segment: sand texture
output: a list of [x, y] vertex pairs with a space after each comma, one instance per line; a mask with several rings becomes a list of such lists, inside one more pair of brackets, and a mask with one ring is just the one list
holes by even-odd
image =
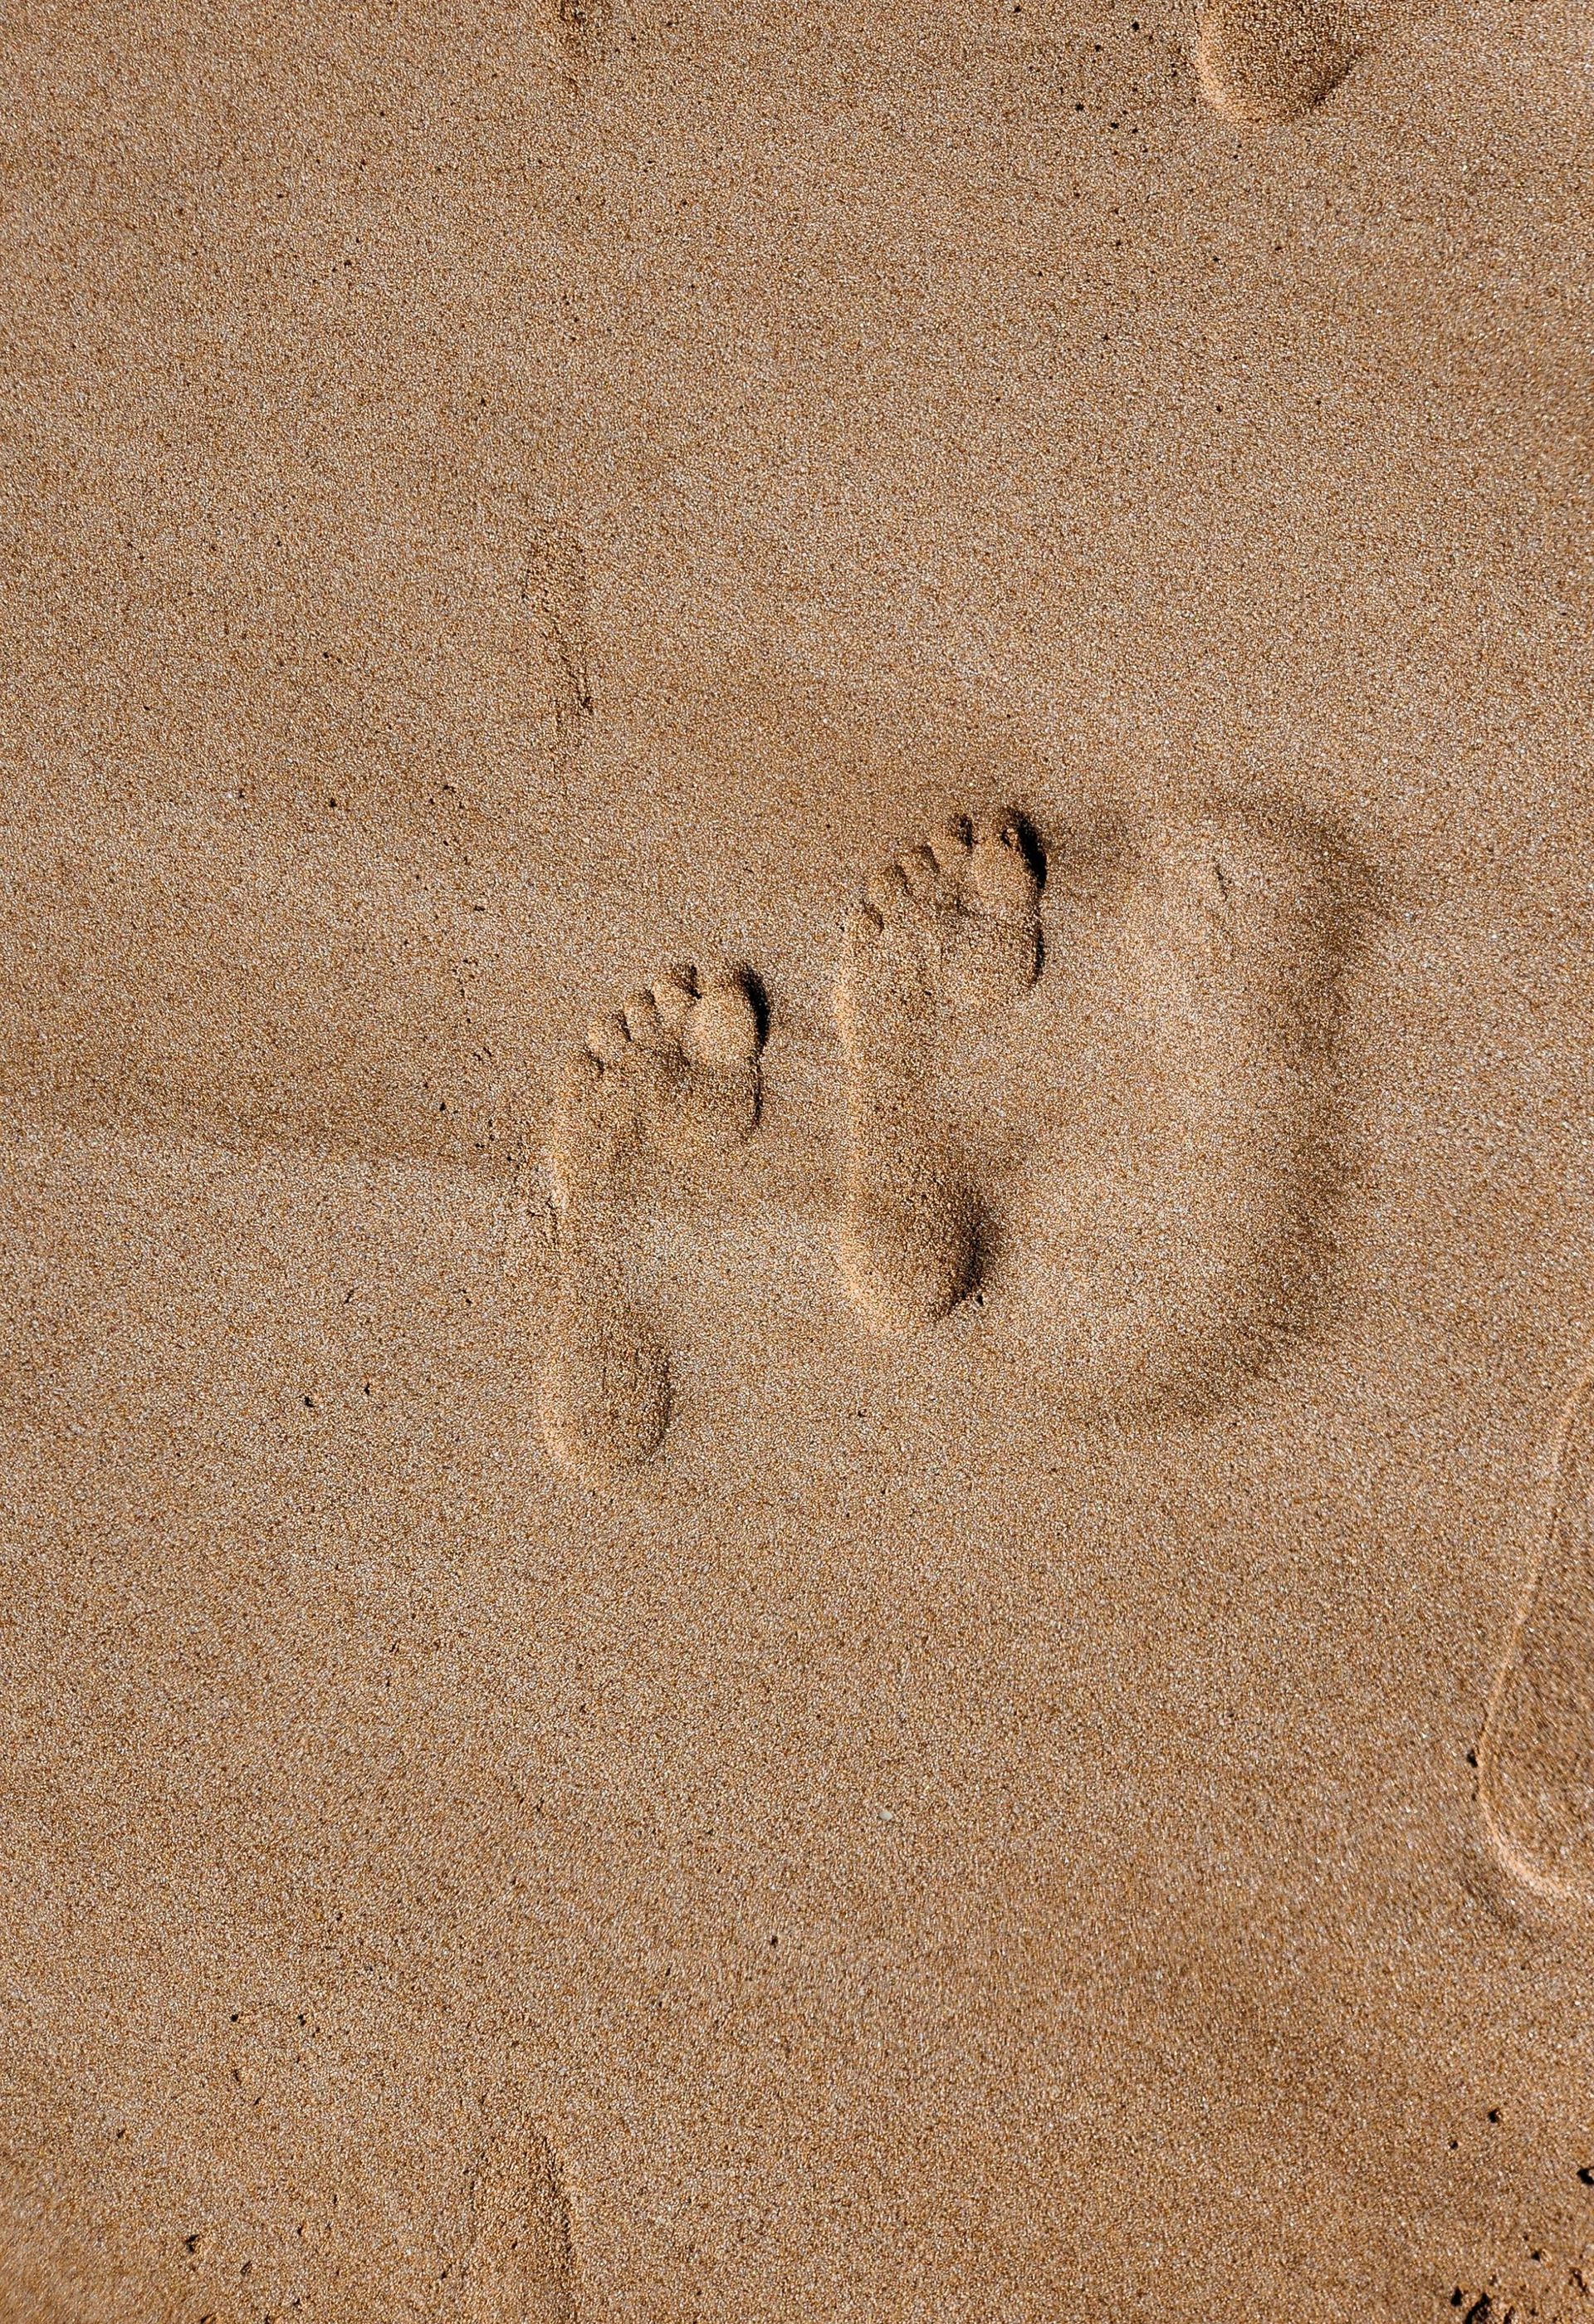
[[95, 8], [22, 1], [4, 15], [0, 1085], [0, 2324], [1594, 2324], [1594, 9], [1580, 0], [1113, 0], [924, 9], [569, 0]]

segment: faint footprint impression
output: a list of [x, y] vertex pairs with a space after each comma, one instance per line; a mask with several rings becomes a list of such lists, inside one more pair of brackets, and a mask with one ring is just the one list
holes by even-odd
[[524, 2123], [493, 2139], [474, 2179], [471, 2203], [471, 2236], [456, 2311], [468, 2324], [576, 2324], [574, 2267], [567, 2205], [553, 2154], [545, 2139]]
[[1317, 1313], [1329, 1275], [1341, 1159], [1332, 1060], [1344, 971], [1360, 909], [1354, 871], [1314, 828], [1283, 812], [1224, 807], [1168, 821], [1140, 842], [1096, 892], [1070, 894], [1068, 948], [1058, 967], [1059, 1016], [1042, 1011], [1046, 1045], [1023, 1079], [1026, 1153], [1004, 1194], [998, 1288], [1029, 1361], [1055, 1373], [1070, 1403], [1115, 1413], [1213, 1409]]
[[981, 1226], [981, 1201], [949, 1109], [948, 1049], [966, 1029], [991, 1031], [1036, 983], [1041, 960], [1039, 904], [1044, 873], [1018, 827], [1006, 816], [981, 823], [954, 822], [876, 878], [847, 929], [834, 1007], [847, 1065], [847, 1149], [839, 1250], [843, 1279], [859, 1314], [877, 1332], [908, 1332], [943, 1317], [974, 1286]]
[[1548, 1527], [1540, 1562], [1494, 1692], [1478, 1751], [1480, 1803], [1492, 1839], [1506, 1867], [1535, 1890], [1549, 1895], [1594, 1901], [1594, 1379], [1592, 1373], [1577, 1390], [1563, 1418]]
[[669, 1352], [656, 1321], [645, 1213], [650, 1200], [749, 1138], [759, 1118], [763, 1029], [760, 1005], [750, 979], [740, 970], [725, 971], [701, 985], [694, 968], [674, 969], [594, 1026], [573, 1063], [548, 1143], [561, 1275], [542, 1393], [541, 1419], [548, 1448], [562, 1461], [594, 1475], [635, 1470], [659, 1452], [668, 1425], [672, 1396]]
[[1278, 124], [1299, 119], [1324, 98], [1343, 78], [1359, 53], [1354, 25], [1344, 0], [1211, 0], [1202, 12], [1197, 38], [1197, 73], [1202, 90], [1216, 110], [1231, 121], [1248, 124]]

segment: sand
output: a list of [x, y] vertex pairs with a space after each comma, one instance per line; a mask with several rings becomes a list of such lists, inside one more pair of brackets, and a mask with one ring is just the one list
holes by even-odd
[[1587, 1380], [1594, 1360], [1590, 345], [1594, 19], [1581, 5], [1146, 0], [877, 10], [613, 1], [197, 8], [22, 6], [6, 17], [5, 265], [4, 1568], [0, 1596], [0, 2310], [2, 2324], [373, 2324], [411, 2316], [509, 2324], [1396, 2324], [1594, 2318], [1594, 1598]]

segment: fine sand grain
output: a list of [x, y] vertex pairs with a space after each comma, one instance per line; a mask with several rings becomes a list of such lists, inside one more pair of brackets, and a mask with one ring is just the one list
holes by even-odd
[[1594, 14], [1579, 1], [1084, 0], [1070, 8], [600, 0], [101, 9], [14, 8], [0, 36], [5, 111], [0, 1029], [0, 2324], [1594, 2324], [1594, 482], [1590, 482]]

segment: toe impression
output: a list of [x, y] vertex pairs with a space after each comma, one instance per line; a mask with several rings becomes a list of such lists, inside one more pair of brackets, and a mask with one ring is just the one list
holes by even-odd
[[683, 1039], [688, 1054], [696, 1061], [726, 1072], [752, 1067], [761, 1044], [759, 1015], [746, 975], [733, 969], [714, 979], [692, 1008], [685, 1022]]
[[1005, 818], [984, 824], [974, 840], [972, 867], [974, 890], [982, 906], [998, 918], [1017, 922], [1035, 920], [1038, 911], [1041, 881], [1021, 832], [1014, 822]]

